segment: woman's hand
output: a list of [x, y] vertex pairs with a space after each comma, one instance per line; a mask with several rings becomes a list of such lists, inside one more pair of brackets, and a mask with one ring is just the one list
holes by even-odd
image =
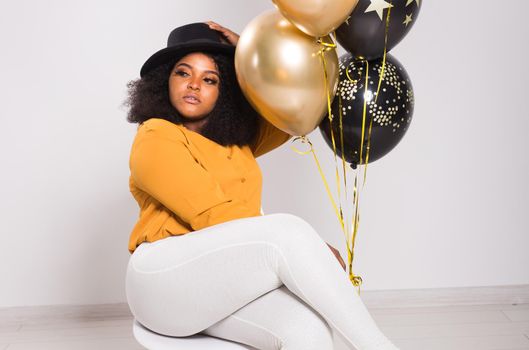
[[333, 253], [341, 265], [344, 270], [345, 272], [346, 270], [346, 265], [341, 256], [338, 250], [331, 246], [330, 244], [326, 243]]
[[204, 22], [209, 25], [210, 29], [216, 30], [216, 31], [220, 32], [227, 41], [234, 46], [236, 46], [240, 36], [234, 32], [212, 21], [210, 21]]

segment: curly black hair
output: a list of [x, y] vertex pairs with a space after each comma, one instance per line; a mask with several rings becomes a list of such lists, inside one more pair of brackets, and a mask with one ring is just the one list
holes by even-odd
[[[203, 52], [215, 61], [219, 71], [220, 76], [219, 97], [205, 124], [200, 130], [200, 134], [223, 146], [237, 145], [241, 147], [252, 143], [257, 136], [259, 125], [258, 121], [259, 115], [248, 102], [242, 92], [236, 78], [233, 58], [222, 54]], [[131, 123], [141, 123], [152, 118], [161, 118], [177, 124], [182, 124], [183, 120], [179, 112], [170, 102], [168, 81], [170, 73], [176, 63], [182, 57], [178, 57], [149, 71], [141, 78], [127, 83], [128, 96], [123, 104], [130, 108], [127, 115], [127, 121]]]

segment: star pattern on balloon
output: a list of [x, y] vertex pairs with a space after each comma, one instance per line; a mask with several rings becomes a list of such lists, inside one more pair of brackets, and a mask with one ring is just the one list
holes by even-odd
[[370, 4], [366, 10], [363, 12], [366, 13], [376, 11], [381, 21], [382, 19], [383, 21], [383, 13], [384, 9], [393, 7], [393, 5], [383, 0], [370, 0]]
[[405, 6], [406, 7], [414, 2], [416, 2], [418, 7], [419, 5], [420, 7], [420, 0], [407, 0], [407, 2]]
[[412, 14], [408, 14], [410, 15], [406, 15], [406, 17], [403, 23], [404, 25], [405, 23], [406, 28], [412, 21]]

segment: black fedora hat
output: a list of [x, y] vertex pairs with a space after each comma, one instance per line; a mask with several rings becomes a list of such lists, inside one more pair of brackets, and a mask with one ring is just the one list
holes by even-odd
[[224, 53], [230, 56], [234, 56], [235, 50], [235, 46], [228, 44], [219, 32], [210, 28], [206, 23], [197, 22], [175, 28], [170, 32], [167, 42], [167, 47], [156, 52], [144, 63], [140, 71], [140, 77], [142, 77], [150, 71], [158, 66], [176, 58], [182, 57], [187, 54], [193, 52], [200, 51], [216, 53]]

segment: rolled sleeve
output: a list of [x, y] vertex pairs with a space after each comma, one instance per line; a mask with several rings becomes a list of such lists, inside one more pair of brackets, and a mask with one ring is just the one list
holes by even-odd
[[260, 116], [259, 119], [259, 133], [251, 147], [252, 152], [255, 158], [267, 153], [280, 146], [289, 140], [293, 136], [287, 133], [276, 127], [265, 119], [264, 117]]

